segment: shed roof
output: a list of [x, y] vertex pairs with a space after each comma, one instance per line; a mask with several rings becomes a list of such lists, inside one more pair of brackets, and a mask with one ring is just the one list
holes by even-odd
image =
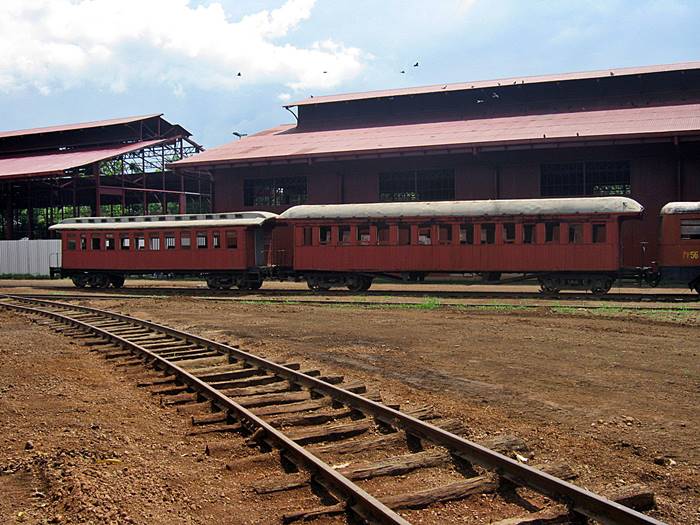
[[79, 123], [67, 124], [45, 127], [6, 131], [0, 131], [0, 138], [49, 133], [78, 130], [133, 123], [153, 118], [161, 117], [163, 113], [154, 113], [145, 115], [94, 121]]
[[66, 170], [83, 166], [111, 158], [147, 147], [165, 143], [170, 139], [153, 140], [137, 142], [105, 148], [73, 150], [56, 153], [32, 155], [26, 155], [0, 158], [0, 178], [6, 178], [18, 176], [41, 176], [62, 175]]
[[87, 217], [67, 219], [49, 228], [51, 230], [113, 230], [136, 229], [208, 227], [259, 226], [268, 220], [278, 216], [274, 213], [259, 211], [248, 211], [244, 212], [236, 212], [209, 214], [157, 215], [107, 218], [101, 217]]
[[280, 215], [280, 219], [326, 219], [428, 217], [454, 217], [540, 215], [559, 215], [625, 213], [637, 214], [643, 212], [643, 207], [635, 200], [625, 197], [595, 197], [589, 198], [487, 200], [463, 201], [410, 202], [315, 205], [301, 205], [290, 208]]
[[670, 202], [663, 206], [660, 211], [660, 214], [665, 215], [675, 214], [694, 213], [700, 213], [700, 202]]
[[283, 125], [206, 151], [174, 163], [173, 167], [216, 165], [247, 165], [259, 163], [284, 162], [314, 158], [353, 158], [370, 155], [400, 155], [411, 151], [446, 150], [453, 152], [462, 148], [512, 147], [518, 145], [550, 144], [559, 142], [635, 138], [700, 133], [700, 104], [679, 105], [515, 116], [354, 128], [298, 132], [293, 125]]
[[284, 105], [288, 107], [310, 105], [339, 102], [344, 102], [377, 98], [381, 98], [467, 90], [474, 89], [494, 88], [520, 84], [531, 84], [568, 81], [638, 75], [700, 69], [700, 61], [694, 62], [619, 68], [600, 70], [532, 76], [513, 77], [497, 79], [403, 88], [312, 97]]

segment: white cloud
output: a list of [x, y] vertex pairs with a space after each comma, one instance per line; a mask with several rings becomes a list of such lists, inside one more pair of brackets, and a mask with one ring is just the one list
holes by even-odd
[[122, 92], [133, 86], [162, 84], [181, 97], [190, 86], [205, 89], [233, 89], [249, 83], [280, 83], [293, 90], [333, 87], [358, 75], [366, 57], [359, 49], [326, 39], [301, 48], [283, 41], [286, 36], [310, 17], [315, 0], [288, 0], [277, 9], [247, 15], [237, 21], [230, 21], [219, 2], [197, 7], [188, 0], [3, 0], [0, 5], [0, 91], [34, 88], [41, 93], [87, 85]]
[[282, 101], [283, 102], [287, 102], [291, 100], [291, 95], [292, 94], [284, 92], [286, 93], [281, 93], [277, 95], [278, 100]]

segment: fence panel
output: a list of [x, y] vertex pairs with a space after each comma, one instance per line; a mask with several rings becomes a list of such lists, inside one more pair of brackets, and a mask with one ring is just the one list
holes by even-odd
[[60, 240], [18, 240], [16, 241], [0, 241], [0, 275], [18, 275], [49, 276], [49, 266], [60, 266]]

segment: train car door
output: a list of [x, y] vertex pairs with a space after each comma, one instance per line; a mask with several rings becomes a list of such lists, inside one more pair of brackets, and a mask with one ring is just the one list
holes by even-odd
[[267, 265], [267, 255], [269, 248], [271, 236], [271, 232], [267, 229], [259, 228], [256, 229], [254, 234], [255, 252], [255, 266], [259, 267]]

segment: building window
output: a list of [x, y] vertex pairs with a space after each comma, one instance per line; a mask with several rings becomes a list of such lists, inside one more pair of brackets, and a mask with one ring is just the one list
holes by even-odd
[[213, 232], [212, 235], [212, 247], [215, 248], [220, 248], [220, 233], [218, 232]]
[[428, 224], [423, 225], [418, 225], [418, 245], [432, 245], [432, 227]]
[[588, 162], [580, 162], [549, 164], [542, 164], [541, 169], [541, 195], [546, 197], [567, 196], [622, 196], [631, 194], [630, 171], [630, 161], [590, 161]]
[[379, 200], [384, 202], [403, 201], [428, 201], [453, 200], [455, 195], [454, 188], [454, 171], [447, 169], [438, 169], [436, 170], [419, 170], [385, 173], [379, 174]]
[[474, 226], [470, 223], [460, 225], [460, 244], [474, 244]]
[[77, 250], [76, 249], [76, 240], [74, 239], [68, 239], [67, 244], [67, 249], [71, 251]]
[[107, 234], [105, 238], [105, 249], [108, 250], [114, 250], [115, 248], [115, 240], [113, 234]]
[[92, 243], [91, 245], [93, 250], [100, 250], [101, 248], [101, 238], [99, 237], [95, 236], [93, 237], [92, 238]]
[[280, 206], [304, 204], [307, 199], [307, 177], [279, 177], [281, 178], [249, 179], [244, 180], [244, 205], [250, 207], [261, 207]]
[[515, 243], [516, 233], [516, 227], [515, 223], [505, 223], [502, 225], [503, 229], [503, 242], [507, 244]]
[[569, 224], [569, 243], [578, 244], [583, 243], [583, 224]]
[[120, 236], [120, 246], [122, 250], [129, 250], [130, 248], [130, 239], [128, 235], [129, 234], [123, 234], [121, 235]]
[[403, 246], [406, 245], [410, 245], [411, 241], [411, 232], [409, 224], [398, 224], [398, 244]]
[[340, 227], [339, 225], [339, 240], [340, 244], [349, 244], [351, 241], [351, 231], [350, 226], [345, 225], [341, 225]]
[[560, 223], [556, 222], [546, 222], [545, 225], [545, 243], [559, 243], [560, 227]]

